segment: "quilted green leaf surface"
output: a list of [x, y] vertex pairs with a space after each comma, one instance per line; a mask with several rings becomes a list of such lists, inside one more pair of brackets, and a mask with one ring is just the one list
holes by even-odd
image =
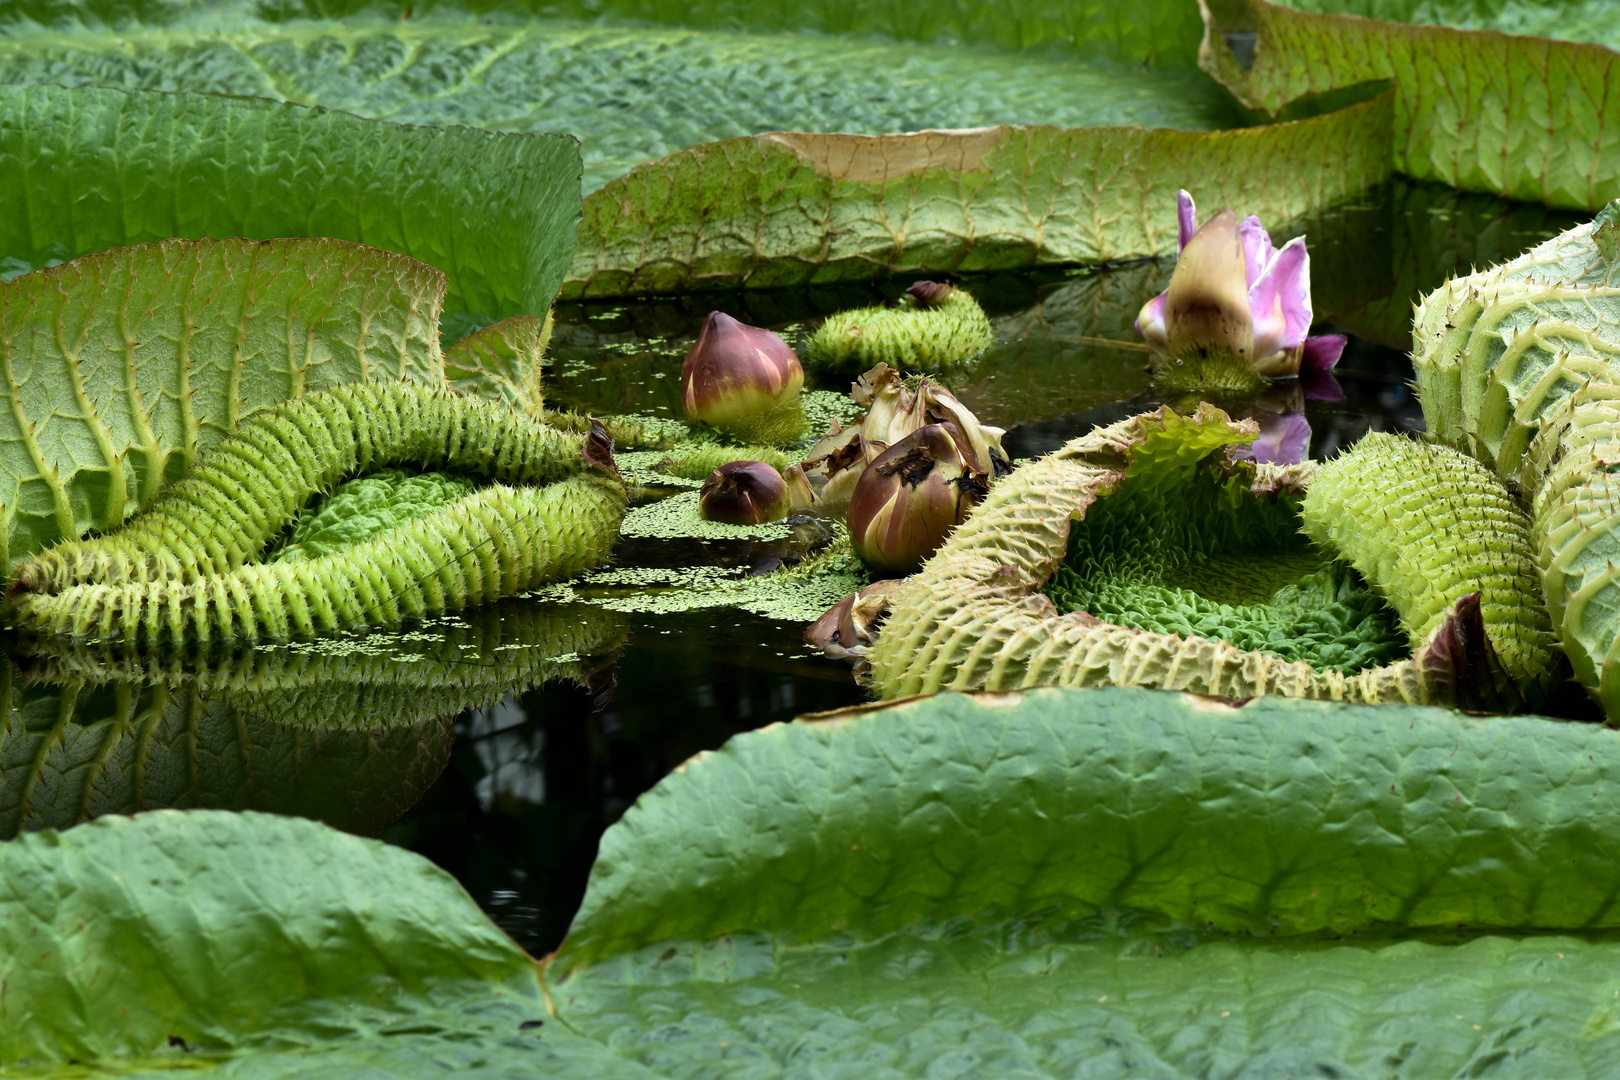
[[585, 140], [587, 193], [636, 165], [700, 143], [769, 130], [874, 132], [969, 128], [1010, 121], [1074, 125], [1125, 123], [1195, 129], [1236, 126], [1242, 118], [1229, 99], [1193, 68], [1198, 38], [1197, 11], [1176, 0], [1152, 0], [1122, 15], [1093, 2], [1048, 10], [985, 3], [917, 5], [915, 10], [834, 0], [792, 11], [760, 2], [720, 6], [634, 5], [546, 5], [541, 18], [523, 18], [520, 8], [477, 14], [478, 5], [353, 5], [349, 12], [318, 5], [274, 13], [249, 3], [149, 10], [107, 22], [69, 22], [58, 9], [0, 31], [0, 75], [6, 81], [245, 94], [310, 104], [411, 124], [467, 125], [505, 132], [575, 131]]
[[946, 1074], [1016, 1076], [1405, 1075], [1602, 1076], [1620, 1045], [1613, 1003], [1613, 809], [1620, 749], [1611, 731], [1532, 718], [1471, 719], [1434, 709], [1257, 700], [1241, 707], [1160, 692], [1115, 689], [929, 698], [745, 734], [666, 779], [605, 836], [586, 900], [546, 978], [560, 1019], [662, 1076], [789, 1076], [810, 1065], [829, 1075], [901, 1077]]
[[443, 381], [437, 333], [445, 277], [435, 268], [405, 257], [337, 240], [177, 241], [138, 245], [80, 259], [0, 284], [0, 396], [0, 567], [6, 569], [52, 542], [118, 526], [252, 413], [311, 391], [357, 381], [394, 380]]
[[[1414, 6], [1404, 2], [1315, 5], [1348, 14], [1302, 12], [1262, 0], [1245, 0], [1249, 6], [1205, 4], [1208, 32], [1201, 50], [1201, 65], [1250, 106], [1275, 115], [1298, 98], [1384, 78], [1395, 82], [1394, 165], [1418, 179], [1436, 179], [1459, 188], [1592, 211], [1620, 193], [1620, 155], [1602, 134], [1620, 121], [1620, 106], [1608, 89], [1620, 73], [1620, 54], [1603, 45], [1433, 25], [1417, 25], [1359, 17], [1366, 12], [1404, 16]], [[1253, 31], [1252, 65], [1245, 67], [1226, 40], [1225, 31]], [[1449, 22], [1448, 11], [1490, 12], [1497, 4], [1439, 4], [1426, 7], [1428, 19]], [[1560, 20], [1565, 5], [1549, 5], [1538, 30]], [[1592, 5], [1593, 12], [1607, 12], [1607, 5]]]
[[[1318, 117], [1300, 127], [1232, 132], [1246, 121], [1225, 92], [1194, 69], [1195, 12], [1179, 0], [1135, 4], [875, 4], [830, 0], [784, 12], [778, 4], [742, 1], [691, 5], [628, 3], [547, 6], [539, 18], [481, 3], [306, 5], [22, 5], [0, 27], [0, 77], [8, 81], [258, 95], [419, 124], [467, 124], [504, 132], [575, 131], [584, 139], [587, 216], [569, 294], [598, 295], [877, 277], [918, 267], [971, 270], [1117, 258], [1168, 250], [1165, 205], [1190, 176], [1224, 179], [1197, 197], [1283, 221], [1387, 176], [1387, 103]], [[501, 167], [444, 180], [470, 234], [519, 244], [525, 230], [490, 218], [526, 194], [503, 187]], [[460, 309], [460, 269], [416, 247], [368, 236], [367, 241], [424, 258], [452, 274], [452, 309]], [[931, 132], [925, 139], [852, 144], [825, 133]], [[456, 221], [415, 183], [394, 195], [405, 205]], [[469, 301], [469, 310], [503, 315], [519, 309]], [[801, 133], [761, 142], [757, 135], [784, 130]]]
[[487, 920], [449, 875], [409, 852], [341, 834], [311, 822], [252, 813], [158, 811], [132, 818], [111, 817], [65, 832], [25, 836], [0, 846], [0, 972], [8, 989], [6, 1023], [0, 1026], [0, 1069], [8, 1075], [87, 1075], [71, 1062], [98, 1062], [119, 1075], [172, 1075], [172, 1068], [203, 1069], [230, 1052], [262, 1051], [214, 1074], [271, 1077], [322, 1075], [432, 1076], [437, 1075], [510, 1076], [568, 1052], [566, 1033], [552, 1039], [565, 1047], [554, 1051], [531, 1034], [546, 1015], [536, 968], [528, 956]]
[[1019, 1076], [1456, 1075], [1602, 1077], [1620, 1047], [1614, 988], [1620, 746], [1611, 730], [1530, 718], [1470, 718], [1442, 710], [1261, 699], [1242, 705], [1160, 692], [1115, 689], [929, 698], [750, 732], [668, 776], [605, 835], [586, 899], [563, 947], [540, 974], [445, 875], [418, 856], [297, 820], [201, 811], [118, 817], [0, 845], [0, 971], [29, 1016], [0, 1029], [0, 1071], [34, 1076], [74, 1058], [91, 1071], [156, 1076], [175, 1064], [233, 1077], [472, 1075], [635, 1078]]
[[[345, 113], [212, 95], [162, 94], [51, 86], [0, 86], [0, 270], [12, 273], [125, 244], [177, 237], [336, 237], [406, 254], [440, 268], [448, 276], [450, 312], [486, 318], [543, 313], [555, 295], [572, 255], [579, 210], [577, 142], [564, 135], [501, 135], [458, 127], [441, 129], [369, 122]], [[63, 82], [66, 73], [10, 71], [1, 76], [7, 82]], [[111, 76], [84, 81], [129, 85]], [[235, 93], [260, 93], [243, 85]]]
[[374, 835], [417, 801], [439, 775], [450, 755], [456, 715], [555, 679], [587, 684], [596, 668], [590, 658], [611, 655], [624, 641], [624, 617], [595, 609], [504, 602], [471, 610], [442, 626], [430, 623], [407, 636], [372, 634], [270, 650], [242, 650], [212, 657], [167, 659], [94, 647], [37, 650], [4, 666], [0, 680], [0, 835], [65, 827], [105, 814], [164, 808], [255, 809], [315, 818], [347, 831]]

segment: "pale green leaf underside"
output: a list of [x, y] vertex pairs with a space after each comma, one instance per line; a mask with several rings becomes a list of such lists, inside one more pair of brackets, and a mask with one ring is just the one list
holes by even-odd
[[744, 29], [864, 37], [925, 44], [968, 43], [1011, 50], [1030, 49], [1087, 57], [1102, 56], [1132, 64], [1193, 65], [1201, 31], [1196, 9], [1178, 0], [1148, 0], [1125, 9], [1107, 0], [1074, 0], [1057, 6], [1037, 0], [813, 0], [789, 6], [751, 0], [507, 0], [133, 0], [13, 0], [0, 15], [0, 26], [12, 33], [42, 30], [120, 30], [197, 25], [213, 29], [237, 27], [257, 19], [269, 26], [327, 20], [393, 22], [463, 20], [472, 13], [491, 23], [538, 11], [549, 17], [720, 30]]
[[[239, 6], [202, 13], [157, 4], [106, 24], [54, 11], [16, 20], [0, 39], [0, 78], [253, 94], [418, 123], [467, 124], [509, 131], [573, 130], [584, 138], [588, 203], [567, 295], [601, 295], [864, 279], [912, 270], [981, 270], [1123, 258], [1168, 251], [1174, 191], [1191, 177], [1210, 179], [1198, 197], [1285, 221], [1354, 193], [1387, 176], [1388, 106], [1370, 104], [1294, 127], [1200, 133], [1243, 123], [1222, 91], [1185, 67], [1187, 4], [1098, 5], [866, 5], [832, 0], [793, 12], [789, 20], [817, 34], [743, 33], [736, 28], [780, 24], [780, 6], [741, 2], [682, 9], [683, 26], [617, 26], [505, 15], [470, 19], [454, 4], [414, 11], [358, 4], [342, 22], [303, 19], [296, 8], [269, 21]], [[904, 146], [852, 149], [838, 137], [792, 136], [763, 142], [754, 135], [779, 129], [828, 133], [954, 129]], [[625, 3], [592, 14], [669, 23], [673, 10]], [[369, 241], [446, 265], [416, 250], [369, 236]], [[989, 134], [971, 130], [1006, 123], [1038, 126]]]
[[304, 393], [355, 381], [405, 378], [436, 384], [444, 379], [437, 332], [445, 277], [431, 266], [391, 253], [336, 240], [222, 241], [150, 243], [84, 258], [0, 285], [0, 566], [5, 569], [55, 541], [117, 526], [180, 475], [197, 455], [229, 434], [245, 415]]
[[1567, 41], [1600, 44], [1614, 48], [1620, 45], [1620, 26], [1616, 20], [1620, 7], [1612, 0], [1289, 0], [1286, 6], [1305, 12], [1355, 15], [1397, 22], [1428, 24], [1462, 29], [1493, 30], [1512, 35], [1539, 36]]
[[1297, 11], [1260, 0], [1249, 0], [1256, 37], [1252, 67], [1244, 71], [1219, 32], [1238, 21], [1231, 13], [1211, 24], [1202, 55], [1203, 66], [1251, 105], [1273, 113], [1299, 97], [1378, 79], [1393, 79], [1397, 90], [1393, 142], [1395, 167], [1418, 179], [1437, 179], [1459, 188], [1542, 202], [1552, 206], [1593, 210], [1620, 193], [1620, 144], [1606, 133], [1620, 125], [1620, 98], [1613, 90], [1620, 77], [1620, 54], [1600, 45]]
[[[120, 245], [178, 237], [336, 237], [398, 252], [439, 267], [448, 276], [450, 312], [492, 318], [520, 314], [542, 315], [556, 294], [572, 253], [578, 212], [578, 143], [564, 135], [501, 135], [464, 128], [439, 129], [367, 122], [355, 116], [258, 100], [50, 86], [0, 86], [0, 271], [11, 274]], [[3, 71], [0, 80], [56, 82], [69, 81], [66, 71]], [[235, 92], [261, 92], [243, 84]]]

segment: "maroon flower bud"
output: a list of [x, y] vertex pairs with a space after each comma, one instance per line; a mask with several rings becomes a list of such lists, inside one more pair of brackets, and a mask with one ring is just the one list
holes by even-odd
[[787, 487], [778, 471], [767, 463], [756, 461], [735, 461], [720, 466], [712, 472], [701, 488], [699, 499], [700, 515], [707, 520], [736, 525], [754, 525], [776, 520], [786, 516], [790, 506]]
[[917, 307], [926, 309], [935, 307], [942, 302], [952, 291], [951, 285], [930, 281], [919, 281], [910, 286], [905, 292], [913, 299]]
[[924, 425], [877, 456], [861, 475], [852, 494], [847, 519], [854, 549], [869, 566], [882, 573], [903, 574], [914, 572], [941, 545], [953, 527], [961, 523], [985, 493], [986, 478], [972, 469], [970, 452], [962, 445], [960, 433], [952, 423]]
[[768, 412], [795, 398], [803, 387], [803, 368], [791, 348], [774, 332], [744, 324], [721, 312], [710, 312], [699, 337], [684, 363], [681, 379], [682, 401], [687, 416], [698, 423], [718, 425]]

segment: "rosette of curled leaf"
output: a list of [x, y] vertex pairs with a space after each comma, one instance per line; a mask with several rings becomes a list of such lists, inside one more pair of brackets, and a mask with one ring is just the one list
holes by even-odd
[[[5, 605], [11, 624], [29, 633], [173, 646], [235, 640], [258, 641], [360, 626], [382, 626], [507, 596], [592, 568], [606, 559], [624, 512], [627, 495], [613, 462], [611, 442], [599, 428], [584, 437], [558, 432], [499, 405], [419, 384], [351, 384], [298, 399], [249, 418], [144, 512], [107, 536], [64, 543], [25, 561], [14, 574]], [[344, 481], [389, 467], [448, 471], [480, 479], [478, 490], [318, 557], [265, 562], [265, 554], [317, 496]]]

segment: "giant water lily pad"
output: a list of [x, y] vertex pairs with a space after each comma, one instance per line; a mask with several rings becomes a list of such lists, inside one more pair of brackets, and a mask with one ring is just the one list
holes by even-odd
[[30, 942], [30, 962], [5, 965], [9, 1000], [30, 1002], [30, 1022], [0, 1030], [0, 1070], [37, 1072], [69, 1061], [146, 1076], [180, 1062], [232, 1076], [279, 1077], [375, 1068], [396, 1076], [536, 1074], [559, 1077], [776, 1077], [808, 1069], [900, 1078], [951, 1072], [1046, 1077], [1131, 1074], [1173, 1078], [1254, 1072], [1449, 1075], [1479, 1066], [1505, 1077], [1600, 1077], [1620, 1047], [1613, 997], [1619, 751], [1613, 731], [1534, 718], [1468, 718], [1442, 710], [1261, 699], [1244, 705], [1154, 691], [1114, 689], [930, 698], [747, 733], [669, 776], [608, 833], [568, 941], [541, 969], [500, 935], [442, 873], [411, 854], [292, 820], [202, 811], [122, 817], [0, 845], [0, 941]]
[[[1162, 209], [1189, 175], [1201, 177], [1200, 197], [1284, 221], [1358, 191], [1388, 175], [1389, 101], [1367, 102], [1297, 123], [1249, 129], [1228, 95], [1194, 67], [1196, 13], [1180, 0], [1156, 0], [1119, 12], [932, 3], [893, 11], [845, 1], [786, 15], [774, 4], [546, 8], [544, 18], [447, 2], [426, 8], [386, 3], [354, 5], [334, 20], [324, 7], [102, 10], [91, 3], [17, 11], [0, 23], [0, 79], [80, 87], [35, 92], [86, 105], [82, 134], [60, 147], [47, 135], [40, 146], [78, 161], [100, 153], [142, 168], [155, 217], [226, 160], [232, 186], [275, 192], [278, 200], [204, 201], [174, 218], [170, 234], [195, 235], [209, 217], [298, 234], [336, 217], [334, 234], [395, 248], [439, 265], [452, 275], [452, 309], [487, 315], [540, 314], [567, 251], [567, 148], [519, 135], [479, 136], [454, 124], [501, 132], [576, 131], [584, 139], [587, 210], [569, 293], [601, 295], [871, 278], [915, 268], [977, 269], [1118, 258], [1167, 251], [1174, 234]], [[342, 116], [150, 90], [256, 95], [446, 129], [385, 127]], [[158, 156], [128, 135], [150, 125], [174, 132]], [[383, 192], [354, 180], [374, 170], [409, 180]], [[129, 196], [81, 172], [97, 198], [117, 206]], [[408, 228], [381, 206], [390, 199], [409, 208]], [[12, 257], [35, 266], [41, 254], [21, 242]], [[328, 170], [343, 174], [336, 197], [324, 195]], [[71, 127], [55, 105], [46, 132]], [[25, 166], [36, 151], [16, 134]]]
[[15, 273], [120, 245], [178, 237], [336, 237], [394, 251], [435, 265], [448, 276], [450, 311], [479, 322], [517, 314], [541, 315], [556, 294], [573, 251], [578, 207], [578, 143], [566, 135], [500, 135], [463, 128], [438, 129], [369, 122], [347, 114], [253, 99], [51, 86], [0, 86], [0, 270]]
[[[1440, 180], [1458, 188], [1592, 211], [1620, 193], [1620, 165], [1601, 134], [1620, 119], [1610, 88], [1620, 55], [1605, 45], [1437, 25], [1415, 25], [1385, 20], [1413, 15], [1429, 22], [1489, 25], [1520, 32], [1554, 32], [1565, 19], [1567, 5], [1546, 5], [1536, 20], [1492, 19], [1486, 12], [1505, 12], [1502, 5], [1478, 5], [1459, 0], [1424, 5], [1333, 0], [1300, 5], [1310, 12], [1260, 0], [1226, 4], [1202, 1], [1208, 26], [1200, 62], [1247, 104], [1275, 115], [1301, 97], [1386, 78], [1395, 84], [1394, 160], [1396, 168], [1415, 178]], [[1232, 50], [1226, 33], [1251, 34], [1252, 63], [1246, 64]], [[1613, 41], [1612, 20], [1602, 15], [1586, 24], [1610, 23], [1600, 40]]]

